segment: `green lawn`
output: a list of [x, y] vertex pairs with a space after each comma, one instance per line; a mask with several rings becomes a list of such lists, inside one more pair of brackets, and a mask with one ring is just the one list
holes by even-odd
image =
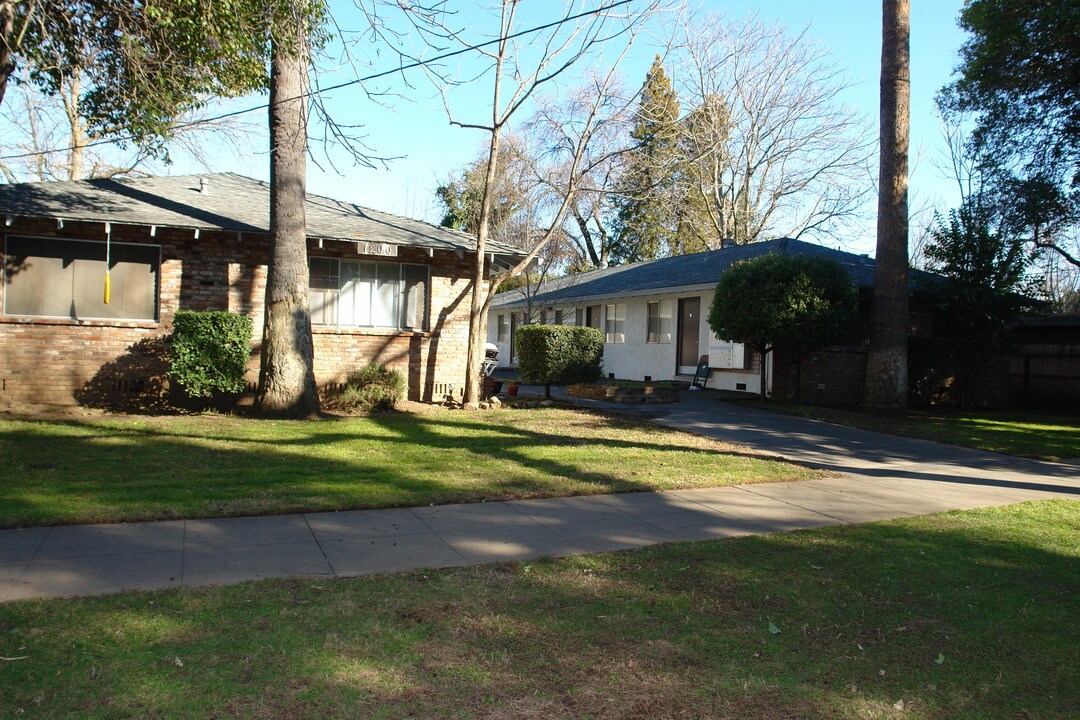
[[0, 662], [0, 715], [15, 718], [738, 718], [1071, 719], [1080, 717], [1080, 624], [1080, 502], [1056, 500], [888, 522], [710, 542], [661, 546], [631, 552], [335, 581], [266, 581], [229, 587], [126, 594], [94, 599], [25, 601], [0, 606], [0, 657], [21, 659]]
[[567, 409], [537, 408], [488, 412], [449, 412], [398, 413], [316, 421], [264, 421], [214, 415], [33, 421], [0, 419], [0, 455], [4, 463], [0, 492], [0, 527], [143, 519], [284, 513], [301, 511], [402, 506], [712, 486], [810, 478], [821, 473], [748, 453], [747, 449], [621, 417]]
[[[1011, 455], [1049, 460], [1080, 459], [1080, 416], [1016, 411], [961, 411], [939, 408], [928, 410], [911, 410], [901, 417], [867, 413], [856, 410], [816, 407], [769, 401], [764, 409], [891, 434], [917, 438]], [[742, 401], [749, 406], [758, 406], [757, 401]]]

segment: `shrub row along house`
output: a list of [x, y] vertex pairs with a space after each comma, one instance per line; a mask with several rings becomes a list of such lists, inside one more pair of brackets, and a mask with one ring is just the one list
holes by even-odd
[[[796, 380], [801, 375], [799, 396], [806, 402], [841, 405], [859, 401], [864, 383], [869, 319], [875, 264], [868, 256], [834, 250], [803, 241], [785, 238], [744, 245], [733, 245], [717, 250], [607, 268], [553, 279], [539, 285], [508, 291], [493, 299], [487, 338], [499, 346], [500, 359], [513, 366], [515, 358], [513, 340], [516, 327], [530, 323], [589, 325], [603, 331], [605, 338], [603, 365], [606, 377], [630, 380], [690, 380], [701, 357], [706, 355], [711, 369], [707, 387], [758, 393], [762, 358], [741, 344], [715, 337], [708, 325], [707, 318], [719, 276], [733, 263], [771, 253], [823, 257], [839, 262], [847, 271], [859, 292], [859, 317], [843, 343], [815, 353], [801, 361], [801, 373], [796, 373], [792, 358], [765, 356], [766, 391], [777, 397], [794, 397]], [[929, 313], [928, 306], [916, 302], [912, 309], [914, 332]], [[930, 276], [925, 273], [912, 272], [912, 288]]]
[[[3, 279], [0, 296], [0, 407], [22, 404], [148, 405], [161, 398], [165, 388], [166, 340], [176, 310], [222, 310], [249, 315], [256, 325], [248, 381], [256, 382], [269, 246], [269, 185], [234, 173], [207, 175], [0, 185], [0, 216], [3, 222]], [[322, 388], [340, 383], [348, 372], [374, 362], [394, 367], [407, 378], [410, 399], [436, 399], [464, 383], [471, 268], [475, 258], [475, 240], [466, 234], [310, 194], [306, 208], [316, 378]], [[490, 267], [502, 267], [521, 258], [519, 249], [492, 243], [486, 261]], [[103, 295], [107, 266], [111, 287], [109, 303]]]

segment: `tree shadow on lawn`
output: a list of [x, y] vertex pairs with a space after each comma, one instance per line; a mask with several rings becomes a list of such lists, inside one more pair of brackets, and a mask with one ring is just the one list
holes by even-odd
[[[35, 431], [35, 425], [6, 431], [2, 440], [8, 460], [8, 481], [0, 492], [0, 527], [77, 522], [269, 514], [338, 509], [411, 506], [492, 499], [514, 499], [608, 492], [651, 491], [657, 486], [635, 480], [636, 468], [626, 467], [619, 453], [648, 451], [661, 462], [666, 452], [691, 453], [701, 458], [699, 467], [720, 459], [715, 450], [601, 438], [570, 440], [555, 434], [476, 422], [378, 414], [369, 421], [389, 434], [303, 431], [307, 424], [296, 423], [298, 438], [245, 438], [238, 434], [174, 432], [149, 426], [105, 427], [72, 419], [49, 423], [77, 429], [77, 434], [58, 435]], [[611, 470], [597, 469], [596, 455], [583, 454], [581, 462], [545, 455], [544, 448], [557, 449], [571, 444], [605, 451]], [[490, 437], [462, 439], [455, 431], [490, 433]], [[369, 440], [382, 446], [365, 458], [363, 444]], [[225, 448], [204, 447], [207, 441], [229, 443]], [[760, 460], [767, 458], [741, 453], [723, 454]], [[658, 440], [674, 433], [661, 429]], [[295, 452], [295, 448], [313, 448], [314, 452]], [[336, 457], [319, 450], [323, 448], [334, 449]]]
[[[280, 581], [189, 591], [116, 596], [92, 602], [43, 602], [0, 606], [0, 625], [28, 629], [33, 661], [7, 666], [8, 707], [44, 701], [40, 710], [57, 716], [95, 697], [139, 715], [155, 711], [199, 718], [230, 704], [240, 715], [286, 717], [300, 708], [313, 714], [392, 717], [448, 716], [528, 718], [735, 717], [743, 718], [930, 717], [1077, 717], [1080, 703], [1073, 680], [1080, 591], [1076, 503], [1058, 502], [731, 540], [659, 546], [638, 551], [338, 581]], [[70, 663], [72, 647], [92, 648], [84, 663]], [[34, 633], [36, 624], [65, 623], [53, 633]], [[144, 629], [176, 621], [149, 639]], [[96, 663], [108, 670], [96, 677], [83, 666]], [[159, 659], [184, 658], [185, 670]]]

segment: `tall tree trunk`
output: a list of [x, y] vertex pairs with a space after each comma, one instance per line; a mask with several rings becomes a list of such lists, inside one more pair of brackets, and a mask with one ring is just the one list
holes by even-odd
[[15, 30], [14, 24], [15, 6], [15, 0], [0, 0], [0, 106], [2, 104], [9, 78], [15, 68], [12, 58]]
[[477, 233], [476, 252], [473, 271], [467, 356], [463, 403], [466, 408], [475, 408], [479, 405], [481, 386], [481, 372], [487, 325], [487, 309], [490, 305], [490, 297], [496, 289], [487, 287], [485, 255], [488, 238], [495, 183], [497, 175], [503, 120], [500, 109], [503, 69], [509, 41], [506, 37], [512, 24], [517, 0], [503, 0], [500, 36], [493, 77], [492, 107], [488, 158]]
[[312, 416], [320, 411], [313, 369], [313, 346], [309, 305], [309, 276], [307, 254], [305, 205], [306, 195], [307, 101], [304, 96], [307, 86], [307, 49], [305, 29], [297, 19], [301, 13], [293, 6], [282, 13], [283, 28], [276, 28], [272, 47], [269, 122], [271, 154], [270, 185], [270, 209], [271, 257], [266, 289], [265, 320], [256, 408], [264, 414], [294, 417]]
[[86, 136], [84, 122], [78, 113], [79, 108], [81, 85], [78, 68], [73, 68], [69, 85], [65, 88], [61, 87], [62, 98], [65, 112], [70, 130], [70, 149], [68, 157], [68, 163], [67, 180], [82, 180], [86, 176], [84, 167]]
[[909, 329], [908, 293], [908, 218], [907, 195], [910, 75], [909, 54], [909, 0], [883, 0], [883, 30], [880, 89], [880, 156], [876, 267], [871, 320], [871, 336], [867, 367], [865, 404], [871, 408], [896, 410], [905, 408], [907, 403], [907, 348]]
[[[476, 408], [479, 403], [483, 351], [486, 341], [486, 327], [487, 318], [485, 297], [488, 292], [485, 259], [489, 230], [492, 199], [497, 171], [497, 161], [501, 137], [501, 126], [496, 122], [492, 128], [489, 143], [489, 154], [476, 245], [476, 255], [473, 270], [467, 366], [463, 403], [467, 408]], [[497, 79], [494, 107], [498, 108], [499, 94], [498, 89], [499, 85]]]

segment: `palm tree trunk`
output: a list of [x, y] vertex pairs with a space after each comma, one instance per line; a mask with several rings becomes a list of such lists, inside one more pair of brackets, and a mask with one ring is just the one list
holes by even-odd
[[908, 218], [907, 195], [910, 73], [909, 42], [909, 0], [883, 0], [883, 32], [880, 87], [880, 155], [877, 251], [871, 322], [871, 336], [867, 367], [865, 403], [868, 407], [891, 410], [904, 409], [907, 404], [907, 348], [909, 328], [908, 295]]

